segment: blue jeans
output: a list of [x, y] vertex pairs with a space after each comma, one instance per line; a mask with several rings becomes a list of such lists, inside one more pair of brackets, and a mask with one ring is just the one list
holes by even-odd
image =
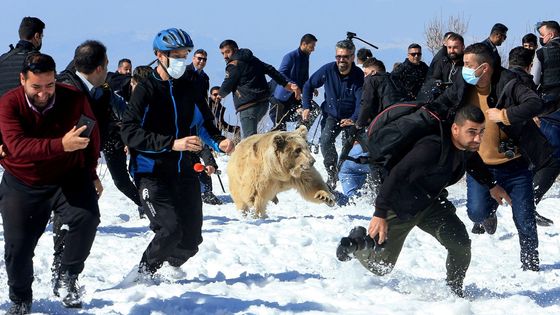
[[[531, 261], [538, 261], [538, 238], [535, 217], [535, 207], [534, 200], [532, 174], [528, 169], [528, 165], [523, 159], [516, 159], [501, 165], [488, 167], [498, 184], [508, 193], [512, 200], [512, 205], [513, 219], [519, 234], [519, 240], [521, 251], [521, 262], [525, 264]], [[498, 203], [491, 197], [488, 188], [481, 185], [469, 175], [467, 175], [467, 210], [469, 218], [474, 222], [480, 223], [490, 216], [497, 209]]]
[[[540, 129], [554, 149], [554, 155], [556, 158], [560, 158], [560, 124], [556, 121], [560, 121], [560, 110], [548, 115], [541, 118], [541, 124]], [[549, 116], [551, 120], [547, 119]]]

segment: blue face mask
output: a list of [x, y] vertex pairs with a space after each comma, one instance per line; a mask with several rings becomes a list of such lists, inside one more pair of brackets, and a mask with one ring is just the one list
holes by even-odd
[[475, 69], [471, 69], [464, 66], [463, 65], [462, 72], [462, 76], [466, 83], [473, 85], [476, 85], [478, 82], [480, 78], [475, 75], [475, 72], [483, 65], [481, 64]]

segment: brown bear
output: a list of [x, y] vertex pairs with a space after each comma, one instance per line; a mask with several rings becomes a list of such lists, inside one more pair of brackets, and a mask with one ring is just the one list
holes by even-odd
[[295, 188], [306, 200], [318, 203], [325, 203], [330, 206], [334, 206], [335, 198], [330, 192], [325, 182], [313, 165], [315, 161], [310, 151], [306, 139], [308, 129], [304, 126], [300, 126], [297, 130], [289, 132], [285, 131], [278, 131], [253, 135], [245, 139], [237, 146], [228, 163], [227, 170], [231, 195], [236, 206], [245, 216], [251, 207], [255, 209], [254, 217], [261, 218], [266, 218], [266, 206], [269, 201], [278, 202], [276, 195], [280, 192]]

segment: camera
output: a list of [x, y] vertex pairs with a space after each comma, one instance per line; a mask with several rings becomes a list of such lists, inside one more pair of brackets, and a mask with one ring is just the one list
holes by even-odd
[[511, 159], [515, 157], [515, 153], [517, 152], [517, 147], [512, 139], [508, 139], [506, 140], [502, 140], [499, 142], [498, 151], [499, 153], [503, 153], [504, 154], [506, 158]]
[[353, 38], [357, 36], [357, 34], [353, 32], [348, 31], [347, 34], [346, 32], [347, 38], [348, 40], [352, 40]]
[[367, 233], [366, 229], [361, 226], [357, 226], [352, 229], [347, 237], [342, 237], [336, 250], [336, 254], [339, 261], [347, 261], [351, 259], [350, 255], [360, 250], [368, 249], [372, 249], [376, 252], [379, 252], [383, 250], [386, 243], [378, 244], [378, 234], [372, 239]]

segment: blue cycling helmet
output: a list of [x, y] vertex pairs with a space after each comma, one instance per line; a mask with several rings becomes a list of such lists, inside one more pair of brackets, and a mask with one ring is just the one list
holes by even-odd
[[155, 37], [153, 43], [153, 49], [155, 54], [157, 50], [158, 51], [169, 51], [179, 49], [188, 49], [190, 53], [194, 46], [193, 42], [188, 34], [184, 30], [176, 28], [171, 28], [160, 31]]

